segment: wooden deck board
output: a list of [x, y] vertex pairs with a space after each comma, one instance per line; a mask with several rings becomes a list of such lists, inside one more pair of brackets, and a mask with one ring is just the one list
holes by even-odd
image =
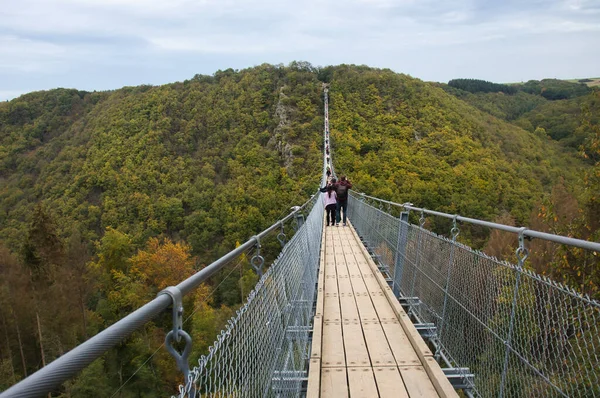
[[379, 397], [386, 398], [409, 398], [409, 396], [401, 376], [397, 367], [375, 367], [373, 369], [379, 394]]
[[406, 388], [410, 397], [421, 397], [426, 398], [439, 396], [431, 381], [422, 366], [413, 366], [409, 367], [400, 367], [400, 372]]
[[354, 368], [348, 369], [348, 381], [351, 398], [370, 398], [378, 396], [377, 386], [375, 381], [375, 377], [373, 373], [373, 369], [370, 367], [360, 367], [358, 368]]
[[318, 398], [320, 394], [321, 385], [321, 375], [320, 358], [314, 358], [310, 360], [309, 377], [307, 388], [307, 393], [306, 398]]
[[340, 322], [323, 322], [322, 348], [321, 355], [322, 358], [321, 367], [338, 367], [345, 366], [345, 359], [344, 344], [342, 334], [342, 327]]
[[322, 340], [322, 325], [323, 327], [322, 317], [318, 316], [315, 316], [313, 322], [313, 337], [311, 347], [311, 359], [317, 358], [321, 358]]
[[381, 367], [382, 366], [397, 366], [397, 364], [381, 324], [378, 322], [362, 322], [363, 330], [370, 358], [373, 366]]
[[371, 366], [369, 354], [363, 333], [362, 326], [359, 322], [343, 322], [343, 334], [346, 363], [346, 367], [367, 366]]
[[403, 329], [397, 320], [391, 321], [382, 321], [382, 327], [395, 359], [398, 366], [413, 366], [420, 365], [421, 363], [418, 356], [415, 352]]
[[346, 370], [345, 368], [323, 368], [321, 374], [321, 397], [326, 398], [348, 398], [348, 388]]

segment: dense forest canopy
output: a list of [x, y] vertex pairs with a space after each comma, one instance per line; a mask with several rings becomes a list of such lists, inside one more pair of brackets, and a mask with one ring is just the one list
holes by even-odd
[[589, 132], [585, 125], [588, 119], [595, 125], [600, 119], [600, 101], [598, 101], [597, 91], [582, 84], [553, 79], [546, 79], [539, 81], [533, 80], [523, 84], [510, 85], [517, 90], [510, 95], [501, 89], [495, 90], [472, 89], [480, 85], [491, 88], [494, 83], [472, 79], [456, 79], [461, 81], [465, 80], [472, 85], [462, 85], [453, 84], [457, 80], [452, 80], [446, 85], [439, 85], [447, 92], [487, 113], [504, 120], [511, 122], [524, 129], [541, 137], [548, 137], [559, 142], [563, 145], [578, 150], [584, 145]]
[[[323, 118], [322, 82], [330, 83], [330, 116], [333, 156], [338, 174], [347, 174], [357, 189], [379, 197], [472, 217], [530, 225], [536, 229], [598, 240], [600, 208], [600, 134], [598, 128], [599, 92], [570, 89], [566, 99], [548, 98], [541, 93], [561, 86], [545, 80], [538, 85], [527, 83], [513, 93], [485, 82], [485, 90], [465, 91], [474, 81], [460, 87], [428, 83], [389, 70], [347, 65], [315, 67], [306, 62], [294, 62], [287, 66], [265, 64], [250, 69], [217, 71], [213, 76], [197, 75], [187, 81], [160, 86], [129, 87], [109, 92], [90, 92], [62, 89], [27, 94], [0, 106], [0, 329], [1, 333], [0, 388], [6, 388], [151, 299], [161, 289], [186, 277], [268, 226], [314, 193], [320, 180]], [[110, 397], [147, 359], [152, 358], [121, 390], [121, 397], [168, 395], [174, 391], [181, 378], [165, 349], [150, 357], [162, 342], [170, 320], [168, 316], [152, 323], [100, 359], [55, 395]], [[257, 280], [247, 261], [232, 278], [217, 277], [186, 300], [186, 308], [193, 308], [194, 357], [202, 354]], [[563, 249], [538, 247], [539, 259], [530, 266], [592, 295], [598, 295], [598, 259]], [[463, 228], [462, 242], [504, 253], [512, 242], [496, 242], [486, 230]], [[444, 221], [431, 220], [435, 231], [447, 233]]]
[[508, 94], [514, 94], [517, 92], [517, 88], [514, 86], [494, 83], [482, 80], [474, 79], [453, 79], [448, 82], [448, 86], [473, 93], [484, 92], [482, 93], [495, 92], [502, 92]]
[[448, 82], [448, 86], [454, 88], [472, 93], [497, 93], [514, 94], [521, 92], [540, 96], [549, 100], [571, 99], [591, 93], [592, 89], [586, 85], [584, 81], [577, 83], [555, 79], [531, 80], [522, 84], [500, 84], [478, 79], [453, 79]]

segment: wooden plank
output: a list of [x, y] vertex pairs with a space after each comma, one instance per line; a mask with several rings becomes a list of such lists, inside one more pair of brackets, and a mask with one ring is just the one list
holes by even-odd
[[382, 292], [374, 294], [370, 294], [370, 298], [372, 301], [373, 305], [376, 310], [378, 317], [380, 321], [398, 321], [395, 313], [389, 304], [387, 299]]
[[439, 365], [433, 357], [426, 358], [426, 363], [424, 367], [428, 375], [440, 397], [446, 398], [455, 397], [459, 397], [456, 391], [448, 380], [448, 379]]
[[315, 312], [315, 316], [321, 316], [323, 315], [324, 303], [324, 279], [325, 281], [324, 274], [324, 270], [321, 268], [318, 275], [317, 291], [317, 295]]
[[383, 293], [383, 290], [382, 290], [376, 277], [369, 268], [366, 268], [368, 269], [362, 270], [362, 275], [363, 281], [368, 291], [372, 293], [372, 294], [379, 293]]
[[410, 367], [399, 367], [400, 373], [404, 382], [404, 384], [408, 393], [411, 398], [416, 397], [430, 398], [439, 396], [436, 390], [424, 369], [422, 366], [412, 366]]
[[324, 279], [324, 280], [325, 286], [324, 284], [325, 293], [338, 293], [338, 281], [336, 276], [335, 274], [333, 275], [326, 275]]
[[373, 370], [379, 393], [379, 397], [384, 398], [409, 398], [408, 393], [403, 383], [402, 378], [397, 367], [375, 367]]
[[323, 318], [325, 322], [341, 322], [342, 318], [341, 313], [339, 299], [336, 293], [325, 293], [324, 302], [324, 313]]
[[324, 322], [323, 325], [321, 361], [321, 367], [336, 367], [345, 366], [344, 341], [342, 335], [342, 327], [340, 322]]
[[355, 257], [352, 251], [351, 251], [356, 244], [355, 241], [347, 250], [344, 254], [345, 254], [346, 264], [350, 271], [358, 270], [359, 267]]
[[379, 321], [379, 319], [370, 297], [368, 293], [358, 294], [358, 292], [355, 296], [356, 304], [360, 318], [363, 321], [373, 322], [374, 321]]
[[342, 294], [352, 294], [353, 292], [351, 280], [348, 275], [349, 274], [342, 275], [338, 274], [337, 282], [338, 284], [338, 291], [340, 294], [340, 298]]
[[343, 336], [346, 365], [347, 367], [366, 366], [371, 366], [369, 355], [363, 334], [362, 325], [358, 322], [343, 322]]
[[363, 332], [372, 366], [376, 367], [387, 366], [397, 366], [397, 364], [381, 325], [379, 322], [363, 322], [362, 323]]
[[345, 368], [322, 368], [321, 377], [321, 398], [348, 398], [348, 388], [347, 377]]
[[321, 375], [320, 358], [314, 358], [310, 361], [308, 377], [307, 393], [306, 398], [318, 398], [320, 393], [321, 386], [320, 385]]
[[358, 368], [348, 368], [348, 378], [350, 394], [350, 398], [372, 398], [378, 396], [377, 386], [374, 377], [372, 368], [368, 367], [362, 367]]
[[336, 256], [335, 260], [336, 266], [336, 274], [338, 278], [338, 279], [343, 278], [348, 278], [349, 280], [350, 275], [348, 271], [345, 263], [345, 259], [343, 255], [343, 253], [340, 253], [336, 251]]
[[[355, 294], [368, 294], [368, 289], [360, 273], [360, 272], [357, 274], [352, 274], [350, 280], [352, 287], [353, 290]], [[354, 275], [358, 275], [355, 278]]]
[[341, 293], [339, 299], [341, 310], [342, 320], [346, 322], [359, 321], [359, 313], [357, 308], [355, 299], [352, 293], [347, 294]]
[[322, 318], [319, 316], [315, 316], [313, 320], [313, 331], [311, 347], [311, 358], [321, 358], [322, 344]]
[[391, 321], [382, 321], [381, 325], [387, 341], [398, 366], [420, 366], [421, 362], [418, 356], [407, 337], [403, 329], [397, 320]]

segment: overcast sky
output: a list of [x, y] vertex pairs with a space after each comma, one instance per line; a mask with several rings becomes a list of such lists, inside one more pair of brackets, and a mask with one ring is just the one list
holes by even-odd
[[595, 77], [600, 75], [600, 0], [295, 0], [0, 0], [0, 100], [13, 98], [25, 92], [62, 87], [95, 90], [115, 89], [126, 85], [161, 84], [188, 79], [197, 74], [212, 74], [219, 69], [251, 67], [265, 62], [286, 64], [293, 60], [304, 60], [321, 66], [350, 63], [389, 68], [424, 80], [445, 82], [452, 78], [468, 77], [500, 82], [515, 82], [548, 77], [565, 78]]

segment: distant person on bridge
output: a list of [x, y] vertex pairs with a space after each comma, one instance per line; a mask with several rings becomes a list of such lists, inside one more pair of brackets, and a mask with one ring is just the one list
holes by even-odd
[[[330, 183], [324, 188], [326, 192], [324, 196], [324, 201], [326, 213], [326, 226], [329, 226], [331, 221], [331, 226], [335, 225], [335, 217], [337, 206], [337, 196], [335, 191], [334, 186], [336, 180], [333, 178]], [[323, 188], [320, 190], [323, 191]]]
[[331, 175], [331, 171], [330, 167], [327, 167], [326, 173], [327, 179], [328, 177], [328, 180]]
[[334, 184], [334, 188], [336, 192], [337, 199], [336, 212], [336, 226], [339, 226], [339, 222], [341, 221], [341, 213], [343, 209], [343, 226], [346, 226], [347, 222], [347, 212], [348, 194], [348, 190], [352, 188], [352, 185], [350, 181], [346, 179], [346, 176], [341, 176], [340, 181]]

